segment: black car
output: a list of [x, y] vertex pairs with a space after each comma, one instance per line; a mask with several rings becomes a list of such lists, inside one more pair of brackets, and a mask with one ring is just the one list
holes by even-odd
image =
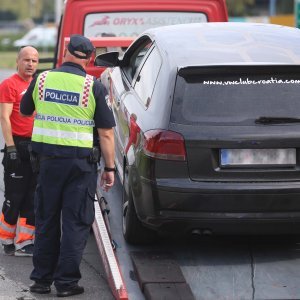
[[168, 232], [179, 234], [299, 234], [300, 228], [300, 30], [293, 28], [269, 24], [209, 23], [169, 26], [148, 30], [136, 39], [121, 58], [118, 53], [111, 52], [96, 57], [95, 65], [110, 67], [102, 75], [101, 80], [107, 87], [116, 122], [115, 132], [116, 146], [116, 165], [123, 182], [123, 230], [126, 240], [133, 243], [143, 242], [152, 236], [155, 231]]

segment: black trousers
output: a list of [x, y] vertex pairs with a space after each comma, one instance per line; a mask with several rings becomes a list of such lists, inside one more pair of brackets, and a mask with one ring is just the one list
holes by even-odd
[[[30, 142], [30, 138], [20, 137], [13, 136], [14, 141], [21, 159], [20, 165], [14, 170], [7, 170], [4, 164], [4, 186], [5, 190], [4, 195], [5, 199], [3, 203], [1, 216], [3, 224], [1, 225], [3, 226], [0, 237], [1, 237], [3, 243], [12, 243], [16, 235], [16, 230], [18, 219], [20, 222], [20, 230], [17, 237], [16, 245], [20, 248], [28, 244], [33, 243], [35, 218], [34, 213], [34, 194], [36, 186], [36, 175], [32, 171], [29, 158], [28, 145]], [[14, 233], [12, 230], [5, 233], [5, 227], [9, 225], [14, 229]], [[5, 158], [6, 153], [4, 153], [2, 164]]]
[[19, 216], [26, 219], [28, 225], [34, 226], [35, 222], [34, 213], [34, 195], [36, 184], [36, 176], [33, 174], [31, 166], [29, 161], [22, 161], [19, 167], [13, 172], [9, 172], [4, 169], [4, 183], [5, 191], [4, 195], [5, 199], [3, 204], [2, 211], [5, 221], [11, 225], [15, 225], [17, 223]]
[[44, 284], [51, 284], [53, 281], [57, 289], [61, 290], [77, 284], [81, 277], [80, 269], [79, 269], [82, 256], [89, 234], [91, 226], [94, 220], [94, 198], [96, 190], [97, 176], [96, 165], [88, 163], [86, 159], [60, 158], [43, 159], [40, 163], [40, 170], [35, 198], [36, 230], [36, 234], [33, 259], [34, 268], [31, 274], [30, 278], [36, 282]]

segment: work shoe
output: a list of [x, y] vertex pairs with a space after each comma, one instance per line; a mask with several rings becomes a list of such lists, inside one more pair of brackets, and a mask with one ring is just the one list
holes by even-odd
[[84, 288], [80, 286], [76, 285], [65, 289], [59, 290], [57, 290], [57, 297], [65, 297], [81, 294], [84, 292]]
[[5, 255], [13, 256], [15, 253], [15, 245], [13, 244], [6, 244], [8, 245], [3, 244], [3, 248]]
[[47, 294], [51, 292], [51, 287], [48, 285], [37, 283], [35, 283], [30, 286], [30, 292], [34, 293], [43, 294]]
[[33, 256], [33, 252], [34, 246], [33, 244], [28, 244], [30, 245], [27, 245], [15, 251], [15, 256]]

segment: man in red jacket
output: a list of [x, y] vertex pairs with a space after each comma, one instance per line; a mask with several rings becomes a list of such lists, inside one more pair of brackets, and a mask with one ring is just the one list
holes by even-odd
[[4, 249], [4, 253], [8, 255], [25, 256], [32, 256], [33, 251], [34, 231], [34, 210], [33, 206], [34, 192], [36, 184], [36, 176], [32, 171], [30, 163], [28, 147], [31, 139], [33, 124], [33, 118], [26, 118], [21, 116], [19, 112], [20, 102], [30, 83], [38, 65], [38, 51], [34, 48], [30, 46], [25, 46], [19, 52], [17, 58], [17, 73], [5, 80], [0, 85], [0, 113], [2, 133], [5, 141], [4, 154], [3, 160], [4, 172], [5, 199], [0, 216], [0, 239]]

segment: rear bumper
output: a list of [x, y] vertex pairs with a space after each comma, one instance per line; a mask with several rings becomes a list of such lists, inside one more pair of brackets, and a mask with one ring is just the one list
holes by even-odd
[[255, 234], [295, 234], [300, 233], [300, 182], [252, 183], [226, 183], [194, 182], [187, 180], [160, 180], [154, 183], [144, 180], [139, 190], [143, 192], [139, 195], [134, 195], [137, 213], [142, 222], [147, 226], [161, 231], [190, 232], [195, 229], [219, 234], [240, 234], [244, 233]]
[[263, 217], [255, 219], [245, 219], [237, 214], [235, 218], [218, 218], [213, 215], [209, 218], [204, 218], [200, 215], [194, 218], [180, 215], [176, 216], [176, 217], [168, 212], [162, 212], [160, 216], [153, 219], [149, 218], [145, 224], [146, 226], [161, 232], [174, 233], [181, 235], [243, 235], [300, 235], [300, 217], [296, 218], [289, 215], [282, 216], [282, 218], [269, 218]]

